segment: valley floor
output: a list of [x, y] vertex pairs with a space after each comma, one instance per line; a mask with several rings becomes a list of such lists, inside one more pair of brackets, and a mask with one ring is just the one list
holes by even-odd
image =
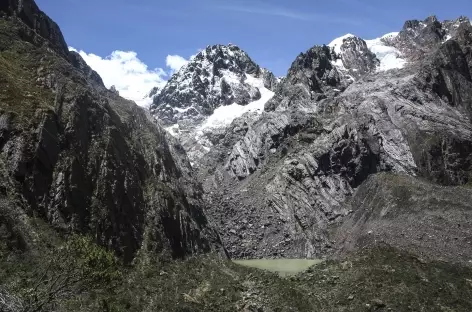
[[[87, 258], [78, 257], [74, 259], [95, 259], [91, 262], [60, 261], [68, 266], [51, 266], [49, 258], [3, 252], [0, 256], [0, 311], [226, 311], [472, 311], [472, 268], [440, 262], [428, 262], [411, 255], [386, 246], [382, 246], [360, 252], [346, 259], [338, 261], [329, 260], [310, 267], [302, 273], [281, 278], [276, 274], [236, 264], [216, 256], [199, 256], [184, 261], [164, 260], [136, 264], [131, 267], [117, 267], [104, 256], [93, 248], [91, 253], [86, 249]], [[83, 279], [84, 284], [70, 285], [49, 297], [45, 297], [54, 280], [44, 279], [39, 283], [40, 273], [50, 271], [51, 276], [62, 276], [71, 272], [70, 268], [76, 266], [91, 276], [101, 276], [107, 278], [101, 280]], [[54, 259], [63, 259], [59, 251], [54, 254]], [[267, 269], [270, 263], [262, 262]], [[44, 302], [42, 306], [37, 305], [38, 301]], [[254, 262], [249, 265], [262, 265]]]

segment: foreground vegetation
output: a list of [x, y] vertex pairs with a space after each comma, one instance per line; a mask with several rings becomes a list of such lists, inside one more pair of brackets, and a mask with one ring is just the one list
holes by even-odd
[[5, 244], [1, 244], [0, 265], [0, 311], [377, 311], [472, 311], [472, 269], [439, 262], [429, 263], [410, 255], [385, 246], [365, 251], [343, 261], [327, 261], [314, 266], [297, 275], [282, 278], [273, 273], [238, 265], [215, 255], [203, 255], [184, 260], [161, 258], [146, 262], [137, 260], [132, 266], [124, 266], [109, 252], [93, 243], [89, 237], [73, 236], [57, 246], [51, 246], [41, 253], [16, 250]]

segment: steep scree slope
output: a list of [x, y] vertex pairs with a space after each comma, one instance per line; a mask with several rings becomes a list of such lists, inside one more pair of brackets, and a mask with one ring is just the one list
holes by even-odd
[[463, 186], [447, 187], [433, 184], [427, 181], [419, 179], [413, 179], [407, 175], [396, 175], [388, 173], [380, 173], [370, 177], [357, 189], [352, 198], [347, 201], [345, 205], [350, 214], [336, 232], [336, 239], [340, 253], [345, 255], [356, 249], [367, 249], [371, 246], [384, 243], [402, 250], [417, 254], [424, 259], [436, 259], [453, 263], [461, 262], [466, 265], [472, 258], [472, 224], [471, 220], [472, 208], [470, 201], [472, 197], [472, 188]]

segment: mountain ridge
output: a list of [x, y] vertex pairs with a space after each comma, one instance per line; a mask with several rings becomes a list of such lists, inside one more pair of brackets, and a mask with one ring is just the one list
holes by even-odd
[[[244, 118], [234, 120], [199, 168], [201, 178], [211, 207], [208, 213], [217, 223], [230, 255], [237, 257], [313, 257], [330, 253], [336, 245], [329, 234], [334, 225], [350, 218], [349, 210], [343, 204], [370, 175], [380, 172], [406, 173], [413, 177], [418, 176], [443, 185], [460, 185], [468, 183], [472, 164], [469, 152], [472, 143], [470, 115], [471, 106], [470, 53], [471, 25], [467, 19], [460, 19], [453, 37], [445, 42], [446, 31], [439, 37], [434, 34], [443, 24], [430, 17], [424, 27], [419, 23], [406, 22], [423, 28], [423, 32], [410, 32], [408, 26], [396, 36], [389, 37], [406, 60], [402, 67], [378, 71], [376, 66], [364, 67], [363, 59], [357, 61], [356, 66], [367, 69], [356, 80], [337, 66], [332, 49], [327, 46], [315, 46], [297, 57], [271, 100], [266, 103], [264, 112], [258, 119], [246, 123]], [[422, 41], [424, 45], [415, 56], [410, 48]], [[354, 39], [355, 48], [367, 46]], [[352, 40], [343, 40], [343, 44], [352, 48]]]

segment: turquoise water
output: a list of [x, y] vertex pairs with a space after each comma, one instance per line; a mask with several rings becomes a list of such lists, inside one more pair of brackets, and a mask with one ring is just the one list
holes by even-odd
[[233, 260], [234, 263], [245, 266], [269, 271], [278, 273], [282, 276], [293, 275], [304, 271], [308, 269], [308, 268], [321, 262], [321, 260], [313, 259], [256, 259], [252, 260]]

